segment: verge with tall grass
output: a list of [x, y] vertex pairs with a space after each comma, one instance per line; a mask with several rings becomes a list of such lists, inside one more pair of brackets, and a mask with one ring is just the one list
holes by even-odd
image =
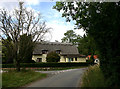
[[84, 74], [82, 78], [81, 88], [82, 87], [106, 87], [105, 79], [101, 70], [99, 67], [99, 65], [96, 65], [92, 66], [88, 67], [88, 68]]

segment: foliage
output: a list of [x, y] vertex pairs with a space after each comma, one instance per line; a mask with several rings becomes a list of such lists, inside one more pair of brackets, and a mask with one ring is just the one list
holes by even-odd
[[5, 63], [13, 63], [14, 54], [13, 50], [13, 46], [14, 46], [10, 38], [6, 38], [8, 39], [2, 41], [2, 62]]
[[82, 78], [82, 82], [81, 87], [106, 87], [106, 84], [104, 76], [101, 70], [98, 65], [94, 65], [96, 66], [90, 66], [84, 74]]
[[72, 43], [73, 45], [77, 45], [78, 46], [78, 50], [80, 54], [88, 55], [95, 54], [96, 54], [97, 50], [96, 51], [96, 46], [95, 46], [93, 38], [88, 35], [88, 36], [84, 34], [84, 36], [83, 37], [79, 35], [75, 35], [77, 34], [72, 30], [69, 30], [65, 33], [63, 34], [66, 36], [61, 39], [63, 41], [61, 42]]
[[[29, 38], [30, 35], [31, 37], [33, 42], [39, 41], [43, 40], [44, 36], [51, 28], [49, 28], [47, 27], [45, 22], [43, 21], [41, 21], [41, 17], [40, 13], [36, 13], [32, 10], [28, 10], [23, 6], [24, 2], [19, 2], [19, 7], [18, 9], [14, 9], [13, 13], [9, 13], [8, 11], [4, 9], [0, 9], [0, 29], [2, 33], [2, 36], [0, 33], [0, 38], [2, 38], [2, 40], [5, 40], [9, 38], [11, 40], [10, 42], [14, 45], [12, 46], [6, 47], [7, 51], [9, 47], [11, 47], [10, 50], [12, 49], [14, 53], [12, 54], [14, 54], [14, 58], [13, 58], [15, 66], [16, 66], [18, 72], [19, 70], [20, 72], [20, 63], [22, 58], [19, 58], [22, 53], [19, 52], [22, 50], [24, 50], [19, 48], [20, 46], [24, 46], [20, 43], [20, 39], [21, 35], [22, 35], [26, 34], [28, 37]], [[30, 43], [29, 39], [27, 39], [26, 42]], [[28, 47], [29, 49], [29, 46], [25, 46]], [[21, 42], [23, 42], [22, 40]], [[31, 54], [31, 51], [30, 52]]]
[[120, 24], [120, 2], [108, 2], [110, 3], [102, 2], [81, 2], [75, 1], [77, 2], [56, 2], [56, 6], [54, 6], [54, 9], [57, 9], [58, 11], [63, 10], [63, 14], [62, 15], [64, 18], [65, 16], [67, 21], [74, 20], [76, 21], [76, 24], [77, 28], [82, 28], [86, 31], [87, 35], [91, 36], [95, 41], [95, 45], [96, 45], [98, 52], [99, 50], [100, 60], [100, 68], [101, 68], [103, 72], [105, 77], [109, 82], [108, 81], [109, 86], [119, 86], [120, 84], [119, 80], [120, 78], [119, 72], [118, 72], [120, 68], [119, 63], [120, 65], [120, 54], [119, 56], [120, 50], [120, 42], [119, 38], [120, 30], [119, 31], [120, 27], [119, 28]]
[[35, 44], [32, 40], [32, 39], [31, 35], [26, 36], [28, 35], [26, 34], [22, 35], [20, 37], [19, 47], [20, 45], [19, 50], [20, 48], [19, 53], [20, 51], [19, 56], [19, 57], [21, 60], [21, 62], [28, 63], [32, 62], [32, 54], [34, 47]]
[[[48, 62], [46, 63], [21, 63], [20, 66], [24, 68], [31, 67], [39, 67], [37, 68], [42, 67], [74, 67], [87, 66], [90, 64], [88, 63], [64, 63], [50, 62], [51, 63]], [[12, 64], [2, 64], [2, 68], [14, 68], [16, 67]]]
[[22, 72], [17, 72], [12, 70], [13, 71], [6, 72], [2, 74], [2, 87], [4, 88], [8, 88], [8, 87], [12, 89], [16, 87], [24, 86], [25, 85], [32, 82], [33, 81], [44, 78], [45, 76], [46, 78], [46, 74], [44, 74], [32, 71], [28, 70], [21, 71], [23, 70], [20, 71]]
[[59, 62], [60, 60], [60, 56], [55, 52], [51, 52], [47, 54], [46, 61], [49, 62]]
[[82, 36], [76, 35], [76, 33], [72, 30], [68, 30], [65, 34], [64, 32], [64, 36], [66, 36], [61, 39], [62, 41], [62, 42], [75, 44], [78, 42], [76, 41], [80, 39], [77, 39], [81, 37]]
[[[21, 60], [21, 62], [30, 62], [28, 63], [33, 62], [32, 59], [32, 54], [35, 43], [33, 42], [31, 36], [28, 36], [25, 34], [20, 36], [19, 45], [20, 47], [19, 48], [20, 54], [19, 52], [19, 57]], [[3, 61], [1, 62], [6, 63], [13, 63], [13, 60], [15, 56], [13, 55], [15, 55], [14, 52], [13, 48], [13, 44], [11, 40], [11, 39], [8, 38], [2, 41], [2, 57]]]
[[92, 36], [91, 38], [88, 34], [88, 36], [84, 35], [79, 41], [78, 43], [78, 47], [79, 53], [86, 55], [96, 54], [97, 50], [95, 44], [94, 45], [94, 40], [92, 38]]
[[95, 60], [93, 55], [91, 55], [90, 60], [89, 58], [87, 62], [91, 64], [94, 64], [94, 60]]

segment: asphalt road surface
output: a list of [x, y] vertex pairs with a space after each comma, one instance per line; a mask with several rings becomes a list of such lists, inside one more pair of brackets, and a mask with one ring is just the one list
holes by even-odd
[[32, 83], [27, 86], [28, 87], [80, 87], [80, 85], [81, 79], [83, 74], [86, 69], [87, 68], [81, 68], [79, 69], [72, 69], [68, 70], [56, 71], [51, 71], [53, 72], [49, 71], [45, 72], [44, 70], [44, 72], [40, 71], [38, 72], [47, 73], [51, 74], [52, 75], [46, 78]]

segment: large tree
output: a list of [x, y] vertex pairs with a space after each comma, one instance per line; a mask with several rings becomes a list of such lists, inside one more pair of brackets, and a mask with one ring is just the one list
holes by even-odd
[[15, 55], [14, 60], [14, 61], [17, 71], [20, 71], [20, 64], [21, 58], [19, 58], [20, 48], [19, 49], [20, 45], [19, 44], [20, 36], [26, 34], [27, 36], [31, 35], [33, 42], [40, 41], [49, 30], [51, 28], [47, 28], [45, 22], [41, 21], [41, 17], [40, 13], [36, 13], [36, 12], [32, 10], [28, 11], [23, 5], [24, 4], [23, 2], [19, 2], [19, 8], [14, 10], [12, 13], [9, 13], [7, 10], [3, 9], [0, 10], [0, 30], [2, 31], [2, 35], [1, 33], [0, 36], [2, 39], [3, 40], [7, 39], [5, 38], [10, 38], [12, 43], [13, 43], [13, 47], [14, 53], [13, 55]]
[[30, 35], [27, 36], [27, 34], [22, 35], [20, 36], [19, 45], [19, 50], [20, 48], [19, 53], [19, 57], [21, 60], [21, 62], [28, 63], [33, 62], [32, 59], [32, 55], [35, 44], [32, 40], [32, 36]]
[[100, 64], [100, 66], [104, 74], [108, 81], [108, 85], [111, 86], [119, 86], [120, 84], [119, 80], [120, 78], [119, 72], [118, 72], [120, 68], [119, 63], [120, 65], [120, 42], [119, 38], [120, 30], [120, 2], [104, 2], [100, 1], [102, 2], [78, 2], [79, 1], [71, 2], [57, 2], [55, 7], [54, 8], [59, 11], [63, 10], [63, 12], [62, 16], [65, 17], [66, 17], [67, 21], [74, 20], [76, 21], [76, 24], [77, 28], [83, 28], [86, 32], [90, 36], [95, 40], [95, 44], [98, 50], [101, 57]]
[[74, 31], [72, 30], [68, 30], [65, 34], [64, 32], [64, 36], [66, 36], [61, 39], [63, 41], [61, 42], [73, 43], [73, 40], [76, 39], [76, 35]]
[[96, 46], [93, 39], [88, 35], [84, 35], [83, 37], [79, 39], [78, 43], [78, 47], [79, 53], [86, 55], [91, 55], [98, 54], [96, 48]]
[[68, 30], [65, 34], [64, 32], [64, 37], [60, 40], [63, 40], [61, 41], [67, 43], [78, 44], [78, 42], [81, 37], [81, 36], [76, 34], [73, 30]]

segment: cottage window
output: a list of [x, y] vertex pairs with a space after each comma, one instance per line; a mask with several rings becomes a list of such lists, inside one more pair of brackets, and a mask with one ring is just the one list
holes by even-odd
[[77, 57], [75, 57], [75, 61], [77, 61]]
[[67, 61], [72, 62], [73, 60], [73, 58], [68, 58], [69, 60]]
[[47, 50], [42, 50], [42, 54], [47, 54]]
[[71, 61], [73, 61], [73, 58], [71, 58]]
[[60, 50], [56, 50], [56, 53], [60, 54]]
[[71, 62], [71, 58], [68, 58], [68, 61]]

